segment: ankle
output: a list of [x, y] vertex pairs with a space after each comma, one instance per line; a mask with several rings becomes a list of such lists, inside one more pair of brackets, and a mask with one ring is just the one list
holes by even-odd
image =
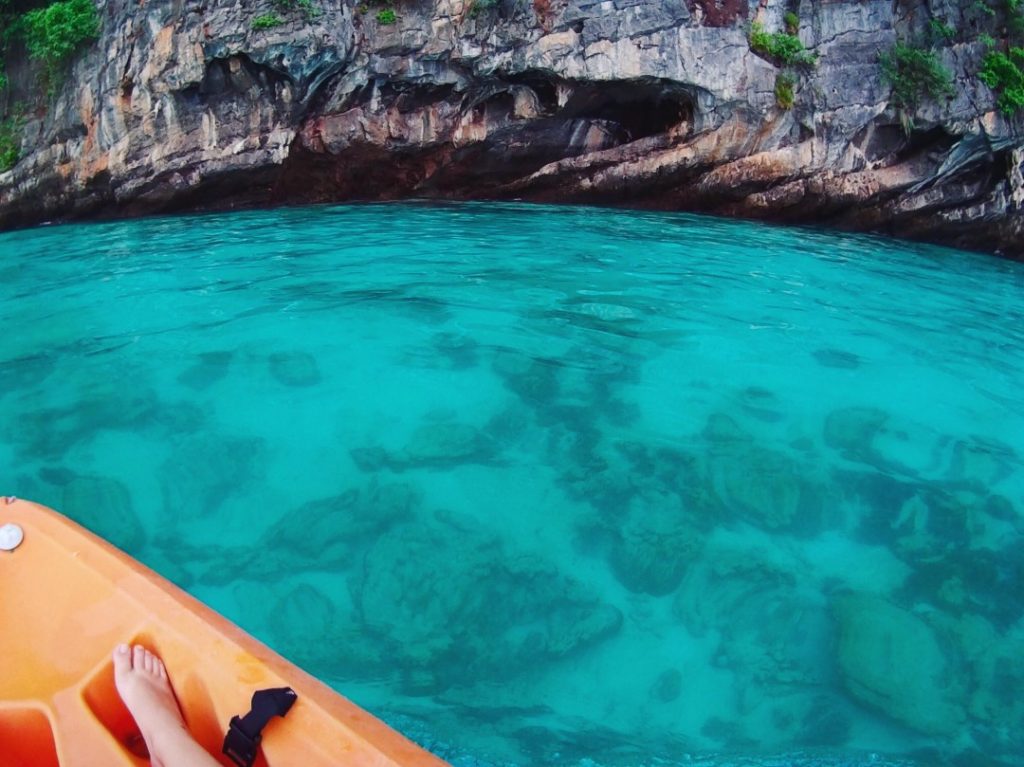
[[144, 735], [151, 759], [163, 761], [165, 755], [179, 752], [184, 741], [192, 742], [193, 738], [183, 723], [175, 722], [159, 728], [153, 732]]

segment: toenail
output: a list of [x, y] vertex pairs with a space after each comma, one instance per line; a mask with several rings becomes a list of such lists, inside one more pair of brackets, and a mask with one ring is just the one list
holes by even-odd
[[118, 654], [126, 654], [129, 650], [129, 645], [122, 643], [116, 647]]

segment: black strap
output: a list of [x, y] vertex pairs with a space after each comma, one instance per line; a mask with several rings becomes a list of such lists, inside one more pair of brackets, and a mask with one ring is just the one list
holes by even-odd
[[274, 716], [284, 717], [297, 699], [297, 694], [290, 688], [286, 687], [256, 691], [252, 697], [250, 712], [242, 717], [233, 716], [221, 750], [239, 767], [252, 767], [256, 757], [261, 740], [262, 731]]

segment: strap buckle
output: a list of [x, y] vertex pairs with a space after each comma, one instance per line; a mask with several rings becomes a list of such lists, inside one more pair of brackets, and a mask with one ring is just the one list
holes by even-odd
[[224, 740], [222, 751], [237, 767], [253, 767], [262, 738], [262, 732], [272, 718], [276, 716], [284, 717], [293, 705], [297, 697], [296, 693], [290, 688], [284, 687], [256, 691], [252, 696], [251, 710], [242, 717], [233, 715]]
[[252, 767], [255, 760], [262, 737], [258, 732], [253, 739], [241, 728], [241, 718], [236, 715], [230, 721], [230, 725], [223, 744], [223, 753], [239, 767]]

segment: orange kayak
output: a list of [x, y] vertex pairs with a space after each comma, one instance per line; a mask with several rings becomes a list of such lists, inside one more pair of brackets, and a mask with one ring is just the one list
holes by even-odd
[[209, 752], [229, 765], [233, 764], [220, 752], [231, 717], [248, 713], [253, 692], [267, 688], [291, 687], [298, 698], [284, 718], [274, 717], [263, 732], [257, 767], [390, 767], [445, 767], [445, 763], [412, 743], [160, 576], [58, 513], [34, 503], [0, 498], [0, 549], [0, 564], [0, 750], [4, 767], [108, 767], [149, 764], [138, 730], [115, 690], [110, 651], [120, 642], [143, 644], [163, 658], [189, 729]]

